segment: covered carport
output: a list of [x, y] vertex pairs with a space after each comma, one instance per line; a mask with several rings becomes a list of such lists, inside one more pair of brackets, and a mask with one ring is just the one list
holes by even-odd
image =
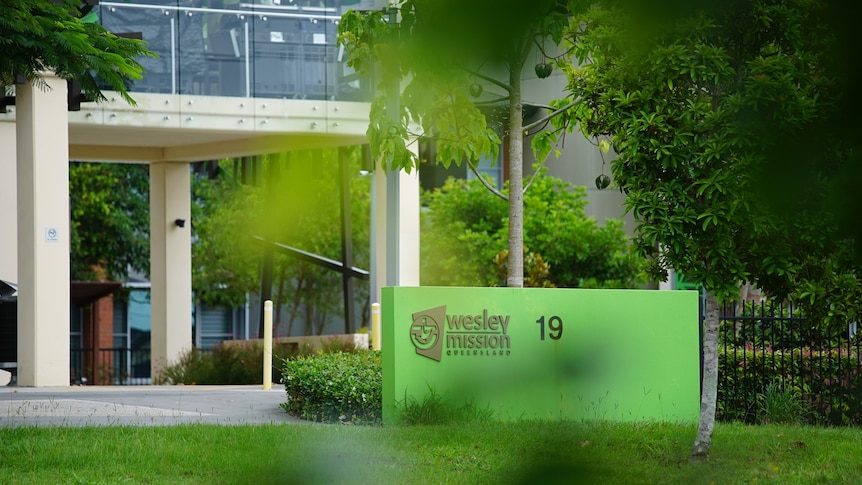
[[[191, 226], [177, 221], [190, 221], [190, 162], [330, 146], [364, 144], [368, 109], [367, 103], [328, 100], [268, 99], [149, 93], [133, 93], [137, 106], [130, 106], [117, 96], [107, 93], [108, 101], [100, 104], [85, 103], [78, 112], [67, 112], [66, 82], [46, 74], [46, 90], [26, 84], [16, 86], [16, 105], [0, 115], [0, 141], [6, 148], [0, 156], [0, 205], [18, 210], [0, 212], [0, 225], [7, 236], [0, 244], [0, 278], [18, 282], [17, 347], [18, 384], [25, 386], [69, 386], [69, 235], [68, 160], [149, 163], [150, 172], [150, 208], [152, 351], [153, 376], [191, 346]], [[385, 284], [418, 285], [418, 175], [400, 172], [388, 181], [380, 169], [375, 176], [372, 263], [372, 296]], [[390, 216], [387, 221], [386, 205], [399, 207]]]

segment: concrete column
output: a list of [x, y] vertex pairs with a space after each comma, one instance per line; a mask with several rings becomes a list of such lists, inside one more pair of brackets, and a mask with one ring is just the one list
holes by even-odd
[[370, 266], [370, 295], [372, 303], [381, 301], [381, 289], [386, 283], [386, 233], [386, 172], [378, 167], [372, 174], [371, 197]]
[[68, 149], [67, 82], [49, 73], [43, 77], [45, 85], [35, 87], [28, 83], [16, 86], [17, 196], [18, 266], [18, 384], [24, 386], [68, 386], [70, 382], [70, 295]]
[[0, 280], [4, 280], [17, 283], [18, 279], [17, 268], [17, 211], [12, 209], [17, 206], [17, 172], [16, 135], [15, 122], [1, 122], [0, 127], [0, 146], [4, 147], [0, 152], [0, 228], [2, 228], [2, 236], [0, 236]]
[[176, 362], [182, 353], [192, 347], [191, 330], [192, 303], [191, 262], [190, 169], [189, 163], [154, 163], [150, 166], [151, 317], [151, 341], [152, 375], [155, 379], [165, 366]]
[[[399, 172], [400, 188], [397, 200], [399, 207], [398, 231], [400, 235], [399, 252], [399, 273], [398, 278], [400, 286], [420, 286], [420, 181], [418, 168], [414, 168], [409, 175], [403, 170]], [[418, 158], [418, 151], [419, 145], [418, 140], [414, 138], [408, 145], [408, 149], [412, 151]]]
[[387, 173], [387, 286], [419, 286], [419, 236], [420, 226], [419, 215], [420, 205], [419, 201], [420, 187], [418, 170], [414, 170], [409, 174], [402, 170]]
[[371, 294], [372, 302], [380, 302], [380, 289], [384, 286], [419, 286], [419, 234], [420, 226], [419, 215], [420, 205], [419, 201], [420, 187], [418, 171], [414, 170], [409, 174], [403, 171], [386, 171], [379, 167], [375, 170], [372, 188], [371, 243]]

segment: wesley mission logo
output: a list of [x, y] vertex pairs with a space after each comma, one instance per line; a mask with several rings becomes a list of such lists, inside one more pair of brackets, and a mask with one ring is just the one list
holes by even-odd
[[410, 339], [418, 354], [439, 362], [444, 354], [448, 356], [510, 356], [511, 339], [507, 332], [510, 321], [510, 315], [500, 315], [491, 313], [487, 308], [476, 314], [447, 314], [445, 305], [418, 312], [412, 314], [413, 322], [410, 328]]

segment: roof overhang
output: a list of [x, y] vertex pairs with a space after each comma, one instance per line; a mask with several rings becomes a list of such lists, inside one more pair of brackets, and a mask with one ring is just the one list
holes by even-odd
[[106, 296], [111, 295], [122, 288], [122, 283], [109, 281], [72, 281], [70, 294], [72, 303], [79, 305], [85, 305], [96, 301]]

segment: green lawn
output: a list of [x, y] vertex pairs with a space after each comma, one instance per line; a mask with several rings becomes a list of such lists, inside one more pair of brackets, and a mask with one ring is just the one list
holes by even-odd
[[694, 425], [544, 422], [484, 423], [457, 426], [375, 427], [328, 425], [129, 427], [78, 428], [0, 428], [0, 484], [104, 484], [127, 483], [166, 484], [295, 484], [355, 483], [372, 484], [501, 483], [718, 484], [771, 483], [794, 484], [859, 483], [862, 479], [862, 430], [826, 428], [721, 424], [716, 427], [711, 461], [691, 465], [686, 458], [694, 435]]

